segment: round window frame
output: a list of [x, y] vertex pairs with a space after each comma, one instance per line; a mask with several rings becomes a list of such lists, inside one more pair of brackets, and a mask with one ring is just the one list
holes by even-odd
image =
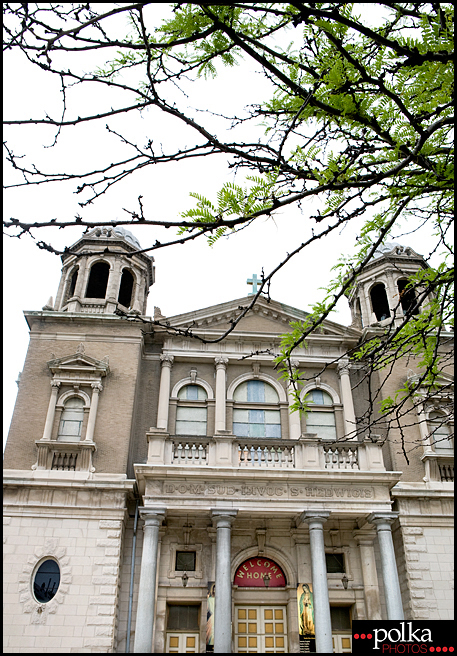
[[[62, 568], [57, 558], [50, 555], [47, 555], [39, 560], [34, 568], [32, 572], [30, 583], [30, 589], [33, 600], [38, 604], [47, 604], [55, 599], [57, 594], [61, 588], [62, 580]], [[37, 598], [34, 591], [34, 587], [35, 579], [37, 575], [39, 570], [47, 561], [52, 561], [56, 563], [58, 567], [59, 571], [59, 582], [57, 587], [52, 597], [44, 601]]]

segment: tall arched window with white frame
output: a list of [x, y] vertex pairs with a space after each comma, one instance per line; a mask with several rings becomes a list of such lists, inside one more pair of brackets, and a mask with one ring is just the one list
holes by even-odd
[[57, 439], [63, 442], [73, 442], [80, 441], [82, 432], [82, 427], [84, 415], [84, 401], [79, 397], [71, 397], [65, 402], [60, 421]]
[[326, 392], [320, 389], [316, 388], [311, 390], [304, 398], [305, 404], [311, 406], [312, 409], [307, 412], [306, 419], [306, 432], [316, 434], [319, 438], [333, 440], [337, 439], [335, 416], [332, 397]]
[[438, 411], [431, 411], [428, 416], [428, 425], [430, 440], [433, 447], [436, 452], [450, 452], [453, 448], [453, 434], [449, 422], [449, 418], [445, 413]]
[[194, 384], [182, 386], [178, 393], [178, 402], [176, 418], [176, 435], [201, 436], [206, 436], [207, 432], [207, 400], [208, 396], [206, 391], [202, 386]]
[[254, 379], [243, 382], [235, 389], [234, 396], [233, 425], [233, 433], [238, 437], [281, 438], [281, 424], [278, 394], [274, 388], [263, 380]]

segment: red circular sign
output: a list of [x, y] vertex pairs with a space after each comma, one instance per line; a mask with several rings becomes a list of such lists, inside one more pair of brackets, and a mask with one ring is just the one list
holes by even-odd
[[237, 569], [234, 579], [234, 584], [240, 587], [284, 587], [286, 583], [284, 572], [278, 564], [272, 560], [262, 557], [255, 557], [244, 561]]

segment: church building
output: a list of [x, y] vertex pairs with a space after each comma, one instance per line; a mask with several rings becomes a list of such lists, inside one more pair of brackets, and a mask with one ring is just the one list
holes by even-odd
[[[56, 297], [41, 310], [24, 312], [31, 336], [4, 458], [4, 653], [252, 653], [352, 653], [352, 621], [359, 619], [452, 619], [453, 452], [452, 377], [444, 368], [438, 386], [390, 428], [378, 412], [379, 403], [421, 372], [412, 358], [397, 361], [393, 369], [377, 371], [368, 379], [364, 362], [349, 360], [346, 354], [368, 335], [380, 335], [416, 303], [414, 293], [405, 287], [408, 275], [429, 265], [413, 249], [390, 243], [379, 249], [348, 296], [353, 321], [349, 327], [326, 320], [294, 354], [292, 364], [302, 375], [300, 394], [310, 408], [306, 415], [289, 411], [293, 393], [273, 364], [283, 334], [308, 315], [302, 310], [262, 297], [230, 333], [233, 320], [252, 299], [252, 295], [167, 318], [156, 308], [152, 320], [146, 314], [147, 297], [155, 278], [154, 260], [127, 229], [98, 227], [84, 234], [62, 257], [62, 274]], [[449, 350], [450, 333], [438, 348]]]

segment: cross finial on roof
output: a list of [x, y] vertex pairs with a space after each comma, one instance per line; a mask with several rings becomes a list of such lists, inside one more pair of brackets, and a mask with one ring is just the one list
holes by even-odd
[[256, 274], [253, 274], [252, 278], [251, 279], [247, 279], [247, 284], [249, 284], [253, 286], [253, 290], [247, 295], [249, 296], [258, 294], [257, 293], [257, 286], [261, 284], [262, 280], [258, 279]]

